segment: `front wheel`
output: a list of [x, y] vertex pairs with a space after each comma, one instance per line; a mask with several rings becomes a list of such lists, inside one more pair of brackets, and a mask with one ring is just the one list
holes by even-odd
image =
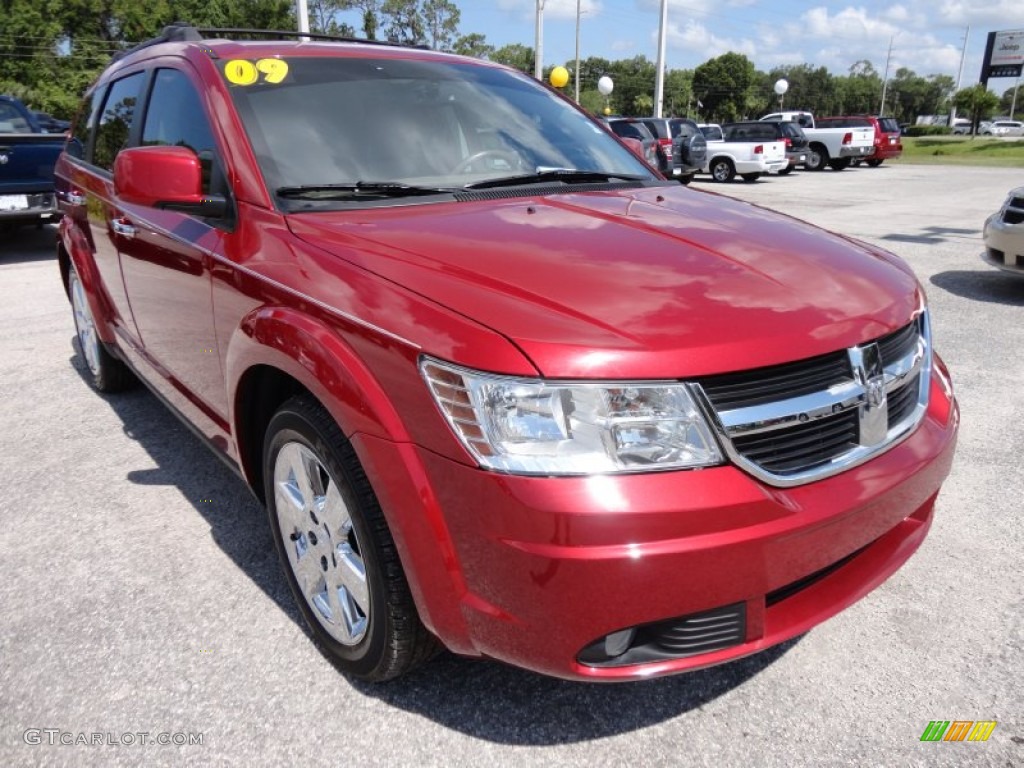
[[438, 643], [420, 622], [392, 536], [377, 500], [352, 447], [329, 414], [317, 401], [301, 396], [287, 401], [271, 420], [266, 433], [263, 462], [266, 503], [276, 549], [293, 595], [316, 641], [341, 671], [368, 681], [382, 681], [402, 675], [428, 659], [438, 649]]
[[731, 181], [735, 176], [735, 170], [731, 161], [725, 158], [721, 158], [713, 161], [709, 169], [714, 181], [723, 183]]
[[829, 159], [828, 151], [821, 145], [812, 145], [808, 150], [805, 164], [805, 168], [810, 171], [820, 171], [824, 169]]
[[83, 285], [74, 266], [70, 265], [68, 276], [68, 290], [72, 306], [78, 347], [87, 368], [90, 382], [95, 389], [104, 393], [114, 393], [131, 388], [136, 382], [135, 376], [125, 364], [108, 352], [99, 336]]
[[883, 160], [881, 159], [870, 159], [866, 161], [866, 162], [869, 167], [878, 167], [882, 164]]

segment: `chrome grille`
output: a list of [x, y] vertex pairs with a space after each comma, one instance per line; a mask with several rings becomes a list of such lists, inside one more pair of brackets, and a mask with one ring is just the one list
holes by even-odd
[[745, 456], [771, 472], [782, 473], [816, 466], [844, 453], [858, 444], [858, 422], [856, 412], [851, 410], [810, 422], [733, 439], [734, 446]]
[[826, 477], [861, 463], [886, 450], [909, 434], [920, 420], [926, 408], [931, 357], [927, 317], [923, 312], [914, 321], [890, 334], [844, 351], [783, 365], [705, 378], [697, 386], [715, 417], [716, 427], [726, 451], [737, 465], [770, 484], [787, 487]]

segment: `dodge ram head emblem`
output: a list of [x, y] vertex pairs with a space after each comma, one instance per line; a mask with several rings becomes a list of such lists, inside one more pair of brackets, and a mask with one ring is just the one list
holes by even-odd
[[888, 430], [888, 409], [886, 384], [880, 349], [876, 343], [849, 349], [850, 360], [856, 382], [864, 388], [863, 399], [859, 409], [860, 444], [866, 446], [877, 445], [885, 440]]

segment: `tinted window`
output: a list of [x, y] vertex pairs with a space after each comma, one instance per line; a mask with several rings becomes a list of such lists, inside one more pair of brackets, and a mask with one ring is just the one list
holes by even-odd
[[714, 141], [720, 141], [724, 139], [722, 130], [717, 126], [702, 126], [700, 129], [707, 140]]
[[80, 106], [77, 116], [73, 123], [71, 135], [65, 149], [70, 156], [81, 159], [85, 158], [85, 150], [88, 144], [88, 137], [95, 123], [96, 116], [95, 112], [99, 102], [99, 95], [102, 91], [98, 90], [84, 99]]
[[181, 146], [192, 150], [200, 158], [203, 174], [203, 193], [209, 193], [215, 147], [212, 131], [198, 93], [186, 75], [178, 70], [160, 69], [156, 74], [143, 128], [142, 146]]
[[879, 126], [882, 131], [888, 133], [896, 133], [900, 131], [898, 121], [894, 118], [879, 118]]
[[27, 133], [33, 131], [29, 122], [12, 104], [0, 102], [0, 133]]
[[698, 134], [699, 130], [695, 124], [682, 120], [673, 120], [670, 124], [673, 138], [681, 136], [688, 138]]
[[642, 141], [649, 138], [649, 134], [646, 134], [641, 125], [622, 121], [611, 122], [611, 127], [614, 133], [620, 137], [636, 139]]
[[110, 87], [97, 130], [93, 155], [93, 163], [108, 170], [112, 170], [115, 157], [127, 145], [140, 89], [143, 82], [144, 74], [140, 72], [129, 76], [115, 82]]
[[669, 133], [665, 120], [643, 120], [642, 124], [648, 128], [652, 133], [661, 138], [669, 138]]

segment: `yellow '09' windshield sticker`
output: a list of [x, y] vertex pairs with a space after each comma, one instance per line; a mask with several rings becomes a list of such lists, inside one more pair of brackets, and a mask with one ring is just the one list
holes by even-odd
[[287, 76], [289, 69], [288, 64], [284, 60], [273, 58], [264, 58], [254, 61], [243, 59], [233, 59], [226, 62], [223, 68], [224, 76], [230, 83], [240, 86], [248, 86], [260, 83], [275, 85], [281, 83]]

